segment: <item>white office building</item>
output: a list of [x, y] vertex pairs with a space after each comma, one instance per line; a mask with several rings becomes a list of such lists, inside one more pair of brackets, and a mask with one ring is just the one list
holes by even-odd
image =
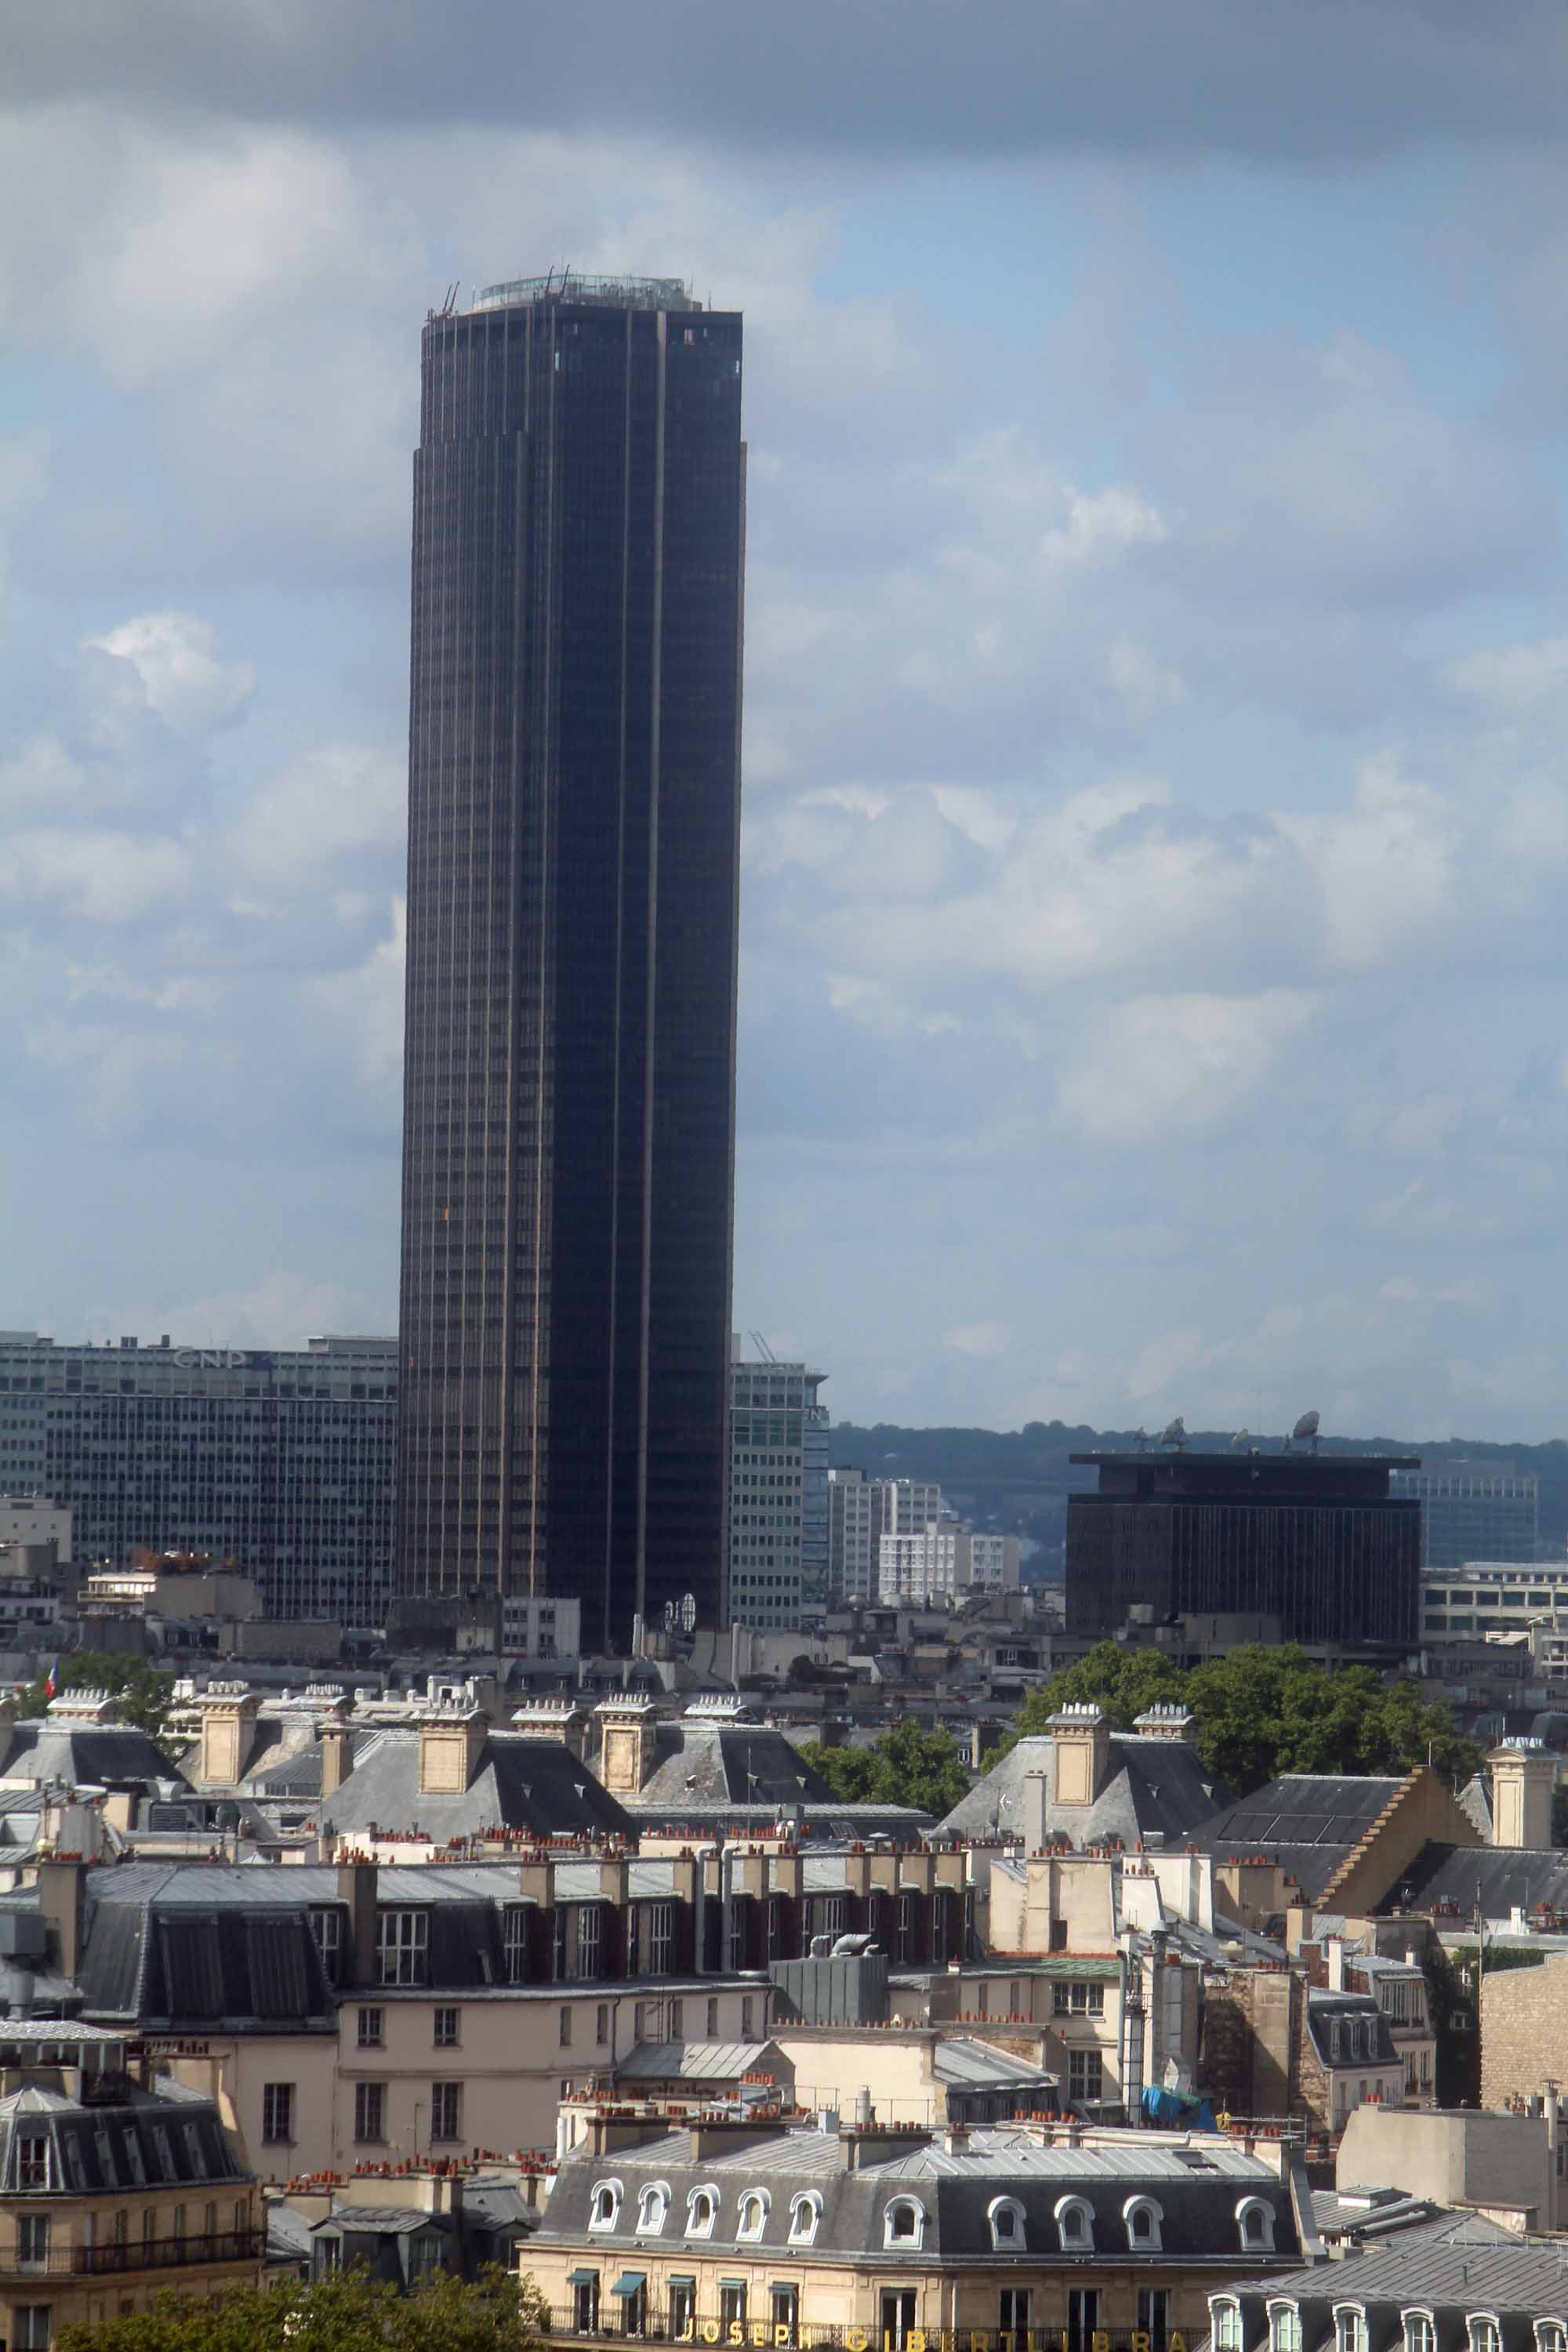
[[835, 1606], [869, 1606], [880, 1600], [881, 1542], [885, 1537], [922, 1538], [927, 1526], [943, 1519], [941, 1486], [931, 1483], [902, 1479], [869, 1479], [858, 1469], [835, 1468], [828, 1471], [828, 1584]]
[[952, 1518], [930, 1521], [918, 1534], [883, 1534], [879, 1544], [879, 1601], [885, 1606], [937, 1606], [952, 1603], [976, 1590], [997, 1591], [1017, 1589], [1021, 1551], [1017, 1538], [973, 1531]]
[[768, 1631], [795, 1631], [826, 1582], [826, 1416], [817, 1393], [827, 1375], [801, 1363], [739, 1359], [731, 1362], [729, 1521], [729, 1622]]

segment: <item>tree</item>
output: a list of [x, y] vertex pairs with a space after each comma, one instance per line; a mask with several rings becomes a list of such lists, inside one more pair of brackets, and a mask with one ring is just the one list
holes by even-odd
[[[107, 1653], [85, 1652], [60, 1658], [56, 1670], [57, 1691], [96, 1688], [107, 1691], [121, 1698], [122, 1717], [155, 1738], [160, 1736], [172, 1698], [174, 1676], [157, 1671], [141, 1660]], [[38, 1680], [25, 1688], [20, 1702], [24, 1717], [43, 1716], [48, 1702], [44, 1682]]]
[[804, 1759], [842, 1801], [897, 1803], [919, 1808], [940, 1819], [967, 1792], [971, 1779], [952, 1738], [946, 1731], [923, 1732], [912, 1718], [906, 1718], [868, 1748], [823, 1748], [813, 1744], [801, 1749]]
[[240, 2289], [207, 2301], [167, 2292], [145, 2310], [103, 2323], [66, 2325], [56, 2336], [57, 2352], [532, 2352], [545, 2313], [536, 2288], [493, 2265], [471, 2284], [444, 2271], [406, 2296], [358, 2264], [305, 2285], [291, 2282], [264, 2290]]

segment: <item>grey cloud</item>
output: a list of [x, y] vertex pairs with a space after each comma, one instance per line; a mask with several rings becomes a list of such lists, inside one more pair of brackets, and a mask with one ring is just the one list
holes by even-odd
[[109, 88], [151, 108], [215, 105], [251, 115], [355, 121], [464, 120], [614, 131], [656, 123], [703, 144], [958, 155], [1099, 149], [1314, 160], [1356, 158], [1438, 137], [1556, 139], [1564, 110], [1564, 30], [1555, 0], [1128, 0], [1110, 7], [1086, 1], [808, 0], [788, 10], [721, 0], [584, 0], [564, 11], [535, 0], [453, 0], [447, 6], [385, 9], [364, 0], [82, 0], [69, 10], [26, 0], [11, 28], [13, 81], [42, 98]]

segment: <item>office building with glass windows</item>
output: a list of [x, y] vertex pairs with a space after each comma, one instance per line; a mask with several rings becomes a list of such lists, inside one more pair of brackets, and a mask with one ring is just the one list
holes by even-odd
[[690, 1594], [710, 1623], [722, 1601], [732, 1181], [743, 527], [741, 317], [705, 310], [675, 280], [552, 276], [491, 286], [467, 310], [432, 313], [424, 331], [421, 442], [415, 458], [398, 1585], [412, 1599], [458, 1591], [580, 1599], [584, 1642], [625, 1646], [638, 1615], [655, 1621]]
[[828, 1412], [817, 1399], [826, 1375], [802, 1363], [764, 1360], [735, 1360], [731, 1367], [731, 1399], [729, 1533], [729, 1622], [763, 1630], [792, 1631], [826, 1608]]

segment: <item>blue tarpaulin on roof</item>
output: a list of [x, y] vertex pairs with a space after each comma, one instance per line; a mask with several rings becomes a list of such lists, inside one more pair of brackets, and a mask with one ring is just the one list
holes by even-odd
[[1152, 2086], [1143, 2089], [1142, 2103], [1143, 2117], [1146, 2123], [1165, 2129], [1198, 2129], [1217, 2133], [1218, 2127], [1210, 2100]]

